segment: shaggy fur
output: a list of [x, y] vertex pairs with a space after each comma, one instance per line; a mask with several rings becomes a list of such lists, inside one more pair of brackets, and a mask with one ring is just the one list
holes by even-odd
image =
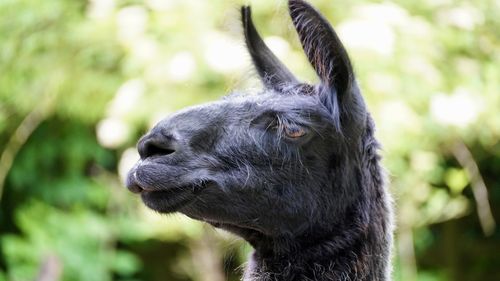
[[178, 212], [241, 236], [255, 248], [244, 276], [244, 280], [390, 280], [390, 251], [392, 239], [392, 227], [391, 206], [377, 152], [379, 146], [374, 137], [374, 125], [367, 111], [353, 72], [349, 58], [341, 42], [328, 22], [306, 2], [299, 0], [289, 0], [290, 14], [305, 52], [321, 81], [317, 86], [300, 83], [266, 46], [252, 24], [250, 7], [242, 7], [245, 40], [256, 69], [266, 88], [259, 95], [233, 95], [220, 101], [186, 109], [162, 121], [139, 141], [138, 148], [141, 159], [129, 173], [127, 185], [132, 192], [139, 193], [147, 206], [162, 213]]

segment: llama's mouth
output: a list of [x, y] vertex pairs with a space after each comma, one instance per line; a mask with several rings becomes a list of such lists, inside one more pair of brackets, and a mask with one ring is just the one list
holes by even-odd
[[134, 193], [140, 194], [142, 200], [146, 206], [156, 211], [163, 213], [169, 213], [178, 211], [181, 208], [189, 204], [198, 196], [199, 192], [211, 184], [212, 181], [200, 179], [193, 180], [181, 185], [177, 184], [170, 184], [152, 181], [143, 175], [139, 177], [138, 169], [132, 169], [129, 173], [127, 178], [126, 185], [129, 190]]

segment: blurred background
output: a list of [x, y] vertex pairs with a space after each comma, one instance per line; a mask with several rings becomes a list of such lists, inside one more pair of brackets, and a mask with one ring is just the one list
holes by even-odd
[[[123, 179], [128, 169], [138, 158], [135, 147], [137, 139], [160, 119], [183, 107], [217, 99], [233, 90], [256, 89], [260, 87], [245, 50], [240, 28], [239, 7], [243, 4], [252, 4], [256, 24], [268, 44], [298, 76], [310, 82], [316, 79], [301, 50], [288, 16], [285, 0], [50, 0], [0, 0], [0, 280], [88, 281], [131, 280], [214, 281], [237, 280], [251, 248], [238, 238], [179, 215], [162, 216], [145, 208], [138, 198], [124, 188]], [[500, 0], [421, 0], [371, 1], [310, 0], [334, 25], [350, 53], [368, 104], [378, 126], [378, 137], [383, 144], [383, 154], [397, 208], [397, 226], [393, 260], [395, 281], [445, 281], [500, 280], [500, 233], [495, 224], [500, 218]]]

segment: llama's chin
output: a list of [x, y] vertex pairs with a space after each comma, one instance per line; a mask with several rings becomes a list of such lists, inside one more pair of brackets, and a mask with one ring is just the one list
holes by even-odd
[[241, 237], [245, 239], [250, 242], [252, 242], [255, 237], [260, 237], [264, 234], [262, 231], [252, 227], [236, 225], [236, 224], [225, 223], [209, 222], [207, 221], [208, 223], [217, 228], [219, 228], [232, 233]]
[[141, 193], [141, 197], [145, 205], [150, 208], [161, 213], [170, 213], [175, 212], [187, 205], [191, 203], [196, 197], [191, 188], [187, 188], [185, 189], [166, 190], [150, 191], [146, 191]]

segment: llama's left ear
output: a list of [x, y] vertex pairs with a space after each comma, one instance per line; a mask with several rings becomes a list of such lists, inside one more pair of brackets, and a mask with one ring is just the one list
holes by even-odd
[[321, 98], [332, 113], [337, 122], [338, 129], [344, 132], [351, 131], [359, 131], [364, 123], [366, 115], [366, 111], [363, 99], [356, 83], [351, 63], [347, 53], [343, 45], [332, 27], [324, 17], [316, 10], [306, 2], [302, 0], [289, 0], [289, 8], [291, 17], [294, 25], [297, 31], [304, 50], [310, 62], [321, 80], [320, 91]]
[[266, 45], [258, 33], [253, 23], [251, 15], [251, 9], [248, 5], [241, 8], [242, 19], [246, 45], [261, 79], [266, 87], [280, 92], [285, 88], [299, 83], [294, 76], [272, 52]]

